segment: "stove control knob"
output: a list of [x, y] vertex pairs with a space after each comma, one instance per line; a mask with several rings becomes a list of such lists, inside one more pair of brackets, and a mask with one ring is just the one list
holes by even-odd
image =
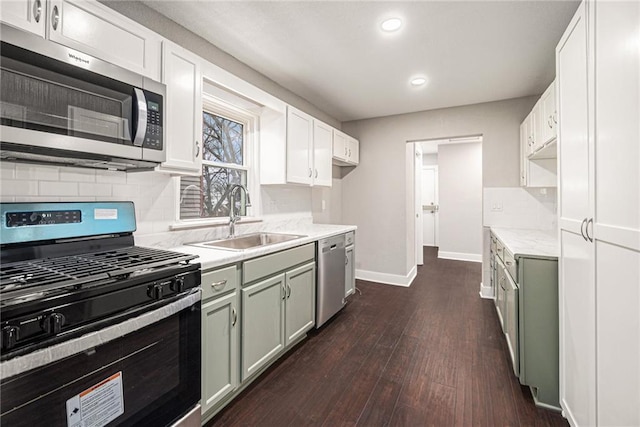
[[43, 318], [41, 325], [42, 329], [48, 334], [56, 334], [60, 332], [65, 323], [65, 318], [63, 314], [59, 313], [53, 313]]
[[149, 287], [147, 292], [149, 297], [158, 300], [162, 299], [163, 295], [163, 286], [160, 284], [156, 284], [149, 286]]
[[185, 284], [184, 277], [176, 277], [172, 282], [170, 286], [172, 290], [179, 293], [184, 291], [184, 286]]
[[19, 327], [15, 326], [5, 326], [2, 330], [2, 349], [8, 350], [14, 347], [16, 343], [19, 339]]

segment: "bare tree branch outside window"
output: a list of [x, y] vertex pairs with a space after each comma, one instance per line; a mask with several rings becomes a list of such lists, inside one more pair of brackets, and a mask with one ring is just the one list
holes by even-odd
[[[203, 111], [203, 168], [201, 177], [181, 177], [181, 192], [180, 219], [187, 219], [229, 216], [229, 207], [228, 197], [229, 185], [234, 184], [247, 185], [247, 172], [244, 168], [244, 128], [243, 124], [209, 112]], [[235, 208], [242, 215], [246, 215], [245, 197], [242, 193], [242, 197], [237, 200]]]

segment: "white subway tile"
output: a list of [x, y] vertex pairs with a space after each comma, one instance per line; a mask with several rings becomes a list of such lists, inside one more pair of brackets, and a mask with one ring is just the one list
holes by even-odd
[[96, 172], [94, 169], [78, 168], [68, 167], [64, 167], [60, 169], [60, 180], [63, 181], [86, 182], [96, 182]]
[[59, 180], [59, 168], [54, 166], [21, 164], [16, 164], [16, 179], [36, 180], [57, 181]]
[[138, 185], [128, 184], [112, 184], [112, 196], [116, 198], [116, 200], [126, 201], [131, 200], [135, 200], [138, 196]]
[[4, 196], [38, 196], [38, 181], [17, 180], [5, 183], [3, 182], [0, 190], [0, 194]]
[[96, 173], [96, 182], [101, 183], [124, 184], [127, 182], [127, 173], [120, 171], [109, 171], [98, 170]]
[[97, 200], [97, 198], [96, 197], [86, 196], [67, 196], [65, 197], [61, 197], [61, 201], [68, 202], [93, 202]]
[[99, 198], [102, 196], [112, 196], [112, 185], [103, 183], [98, 184], [96, 183], [79, 183], [79, 196], [93, 196]]
[[11, 162], [1, 161], [0, 164], [0, 179], [5, 180], [11, 180], [15, 178], [15, 166], [16, 164]]
[[22, 196], [18, 197], [15, 197], [15, 201], [21, 203], [34, 203], [41, 202], [39, 203], [48, 202], [55, 202], [60, 201], [60, 197], [42, 196]]
[[78, 196], [78, 182], [62, 182], [40, 181], [39, 184], [39, 195], [46, 196]]

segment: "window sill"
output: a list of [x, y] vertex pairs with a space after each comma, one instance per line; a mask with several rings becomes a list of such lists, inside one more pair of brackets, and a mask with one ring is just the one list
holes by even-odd
[[[198, 228], [218, 227], [223, 226], [229, 226], [229, 218], [217, 218], [215, 219], [205, 219], [199, 220], [181, 221], [170, 225], [169, 229], [173, 231], [178, 230], [182, 230]], [[262, 219], [255, 217], [241, 217], [235, 224], [244, 224], [262, 222]]]

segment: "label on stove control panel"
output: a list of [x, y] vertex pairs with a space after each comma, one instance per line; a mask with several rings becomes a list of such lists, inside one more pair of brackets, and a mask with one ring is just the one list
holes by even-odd
[[118, 211], [119, 210], [115, 209], [96, 208], [95, 210], [94, 208], [94, 219], [97, 220], [117, 220], [118, 218]]
[[86, 390], [66, 401], [67, 423], [68, 427], [100, 427], [104, 426], [124, 413], [123, 385], [122, 384], [122, 372], [118, 372]]

